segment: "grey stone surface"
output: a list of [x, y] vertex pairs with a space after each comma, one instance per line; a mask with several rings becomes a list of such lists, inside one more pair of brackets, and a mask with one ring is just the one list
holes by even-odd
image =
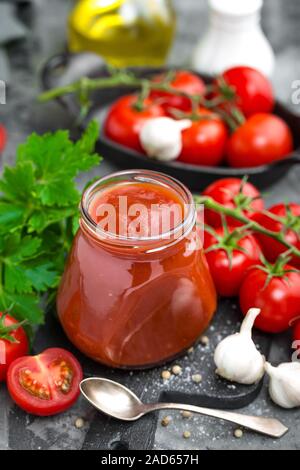
[[[62, 50], [65, 45], [65, 28], [66, 16], [72, 4], [70, 0], [35, 0], [33, 11], [26, 10], [22, 16], [30, 33], [27, 39], [17, 44], [11, 44], [7, 49], [12, 72], [8, 90], [8, 98], [6, 106], [0, 105], [0, 121], [7, 126], [9, 134], [9, 144], [2, 158], [1, 164], [13, 162], [16, 145], [34, 130], [40, 132], [72, 125], [59, 106], [53, 103], [42, 106], [36, 103], [35, 97], [39, 89], [39, 71], [44, 61], [51, 55]], [[172, 422], [168, 428], [158, 426], [155, 442], [155, 449], [240, 449], [244, 448], [259, 449], [299, 449], [300, 421], [300, 414], [298, 410], [289, 412], [281, 410], [271, 404], [264, 388], [259, 398], [243, 412], [248, 413], [267, 414], [281, 418], [290, 428], [290, 432], [284, 439], [276, 441], [246, 432], [243, 438], [239, 440], [233, 437], [234, 427], [202, 417], [194, 417], [186, 421], [177, 413], [172, 414]], [[291, 106], [291, 82], [300, 77], [299, 49], [300, 45], [300, 6], [298, 0], [265, 0], [263, 27], [271, 41], [277, 55], [277, 66], [273, 81], [277, 96]], [[86, 413], [86, 405], [81, 400], [71, 412], [57, 418], [51, 418], [46, 424], [44, 420], [31, 422], [29, 416], [25, 424], [26, 432], [32, 432], [34, 444], [39, 437], [42, 447], [47, 440], [51, 449], [81, 448], [87, 429], [76, 430], [73, 425], [74, 418], [79, 414]], [[205, 0], [174, 0], [178, 15], [178, 34], [170, 59], [170, 63], [183, 64], [188, 63], [192, 49], [197, 39], [202, 33], [207, 23], [206, 4]], [[269, 190], [267, 197], [269, 204], [283, 199], [300, 201], [299, 180], [299, 169], [294, 168], [287, 177]], [[11, 405], [4, 386], [0, 386], [0, 449], [9, 448], [8, 431], [8, 415]], [[274, 341], [272, 352], [272, 359], [275, 363], [289, 358], [289, 338], [281, 337]], [[109, 162], [104, 162], [96, 173], [103, 174], [115, 169]], [[184, 430], [190, 430], [192, 435], [190, 439], [184, 441], [182, 434]], [[0, 17], [0, 28], [6, 19]], [[300, 113], [300, 108], [296, 106], [293, 111]], [[22, 448], [21, 440], [18, 448]]]

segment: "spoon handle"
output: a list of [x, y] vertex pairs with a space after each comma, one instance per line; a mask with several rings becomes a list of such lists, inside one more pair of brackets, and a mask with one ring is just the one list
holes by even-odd
[[282, 437], [288, 430], [288, 428], [282, 424], [279, 420], [270, 418], [245, 415], [233, 412], [204, 408], [192, 405], [171, 403], [160, 403], [156, 404], [149, 404], [143, 405], [143, 412], [146, 413], [157, 410], [161, 410], [165, 409], [170, 410], [174, 409], [188, 411], [199, 414], [209, 416], [231, 422], [260, 433], [266, 435], [277, 438]]

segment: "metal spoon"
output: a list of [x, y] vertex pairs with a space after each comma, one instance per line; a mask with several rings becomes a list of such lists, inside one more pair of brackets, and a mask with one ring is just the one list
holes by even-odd
[[135, 394], [124, 386], [116, 382], [103, 378], [89, 378], [82, 381], [80, 385], [81, 394], [96, 408], [106, 414], [120, 420], [129, 421], [134, 421], [140, 418], [144, 415], [150, 412], [165, 409], [169, 410], [174, 409], [188, 411], [225, 420], [266, 435], [277, 438], [282, 437], [289, 429], [276, 419], [261, 417], [249, 416], [232, 412], [205, 408], [186, 404], [168, 403], [143, 404]]

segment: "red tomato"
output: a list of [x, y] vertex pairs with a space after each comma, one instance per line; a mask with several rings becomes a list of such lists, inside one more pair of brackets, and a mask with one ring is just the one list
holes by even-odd
[[[175, 90], [187, 93], [191, 95], [204, 95], [205, 91], [205, 84], [201, 78], [194, 74], [190, 72], [186, 71], [177, 71], [173, 80], [171, 81], [170, 86]], [[154, 100], [158, 100], [159, 104], [163, 106], [166, 112], [167, 112], [172, 108], [178, 109], [182, 111], [187, 112], [191, 111], [191, 101], [187, 97], [181, 96], [177, 96], [167, 92], [153, 90], [150, 94], [150, 98]], [[164, 75], [160, 75], [153, 78], [153, 82], [159, 82], [164, 79]]]
[[[212, 251], [206, 251], [206, 257], [217, 292], [222, 296], [228, 297], [237, 296], [239, 292], [240, 287], [245, 276], [250, 267], [260, 264], [260, 259], [261, 251], [259, 246], [254, 237], [249, 234], [235, 240], [228, 237], [224, 238], [224, 229], [219, 227], [216, 231], [217, 238], [209, 233], [205, 232], [204, 243], [205, 250], [210, 248], [219, 243]], [[231, 253], [231, 264], [228, 252], [224, 249], [224, 245], [227, 246]], [[231, 234], [234, 228], [230, 228], [229, 231]], [[236, 245], [236, 249], [232, 248]], [[220, 238], [222, 240], [220, 244]]]
[[40, 416], [48, 416], [57, 414], [66, 410], [75, 402], [79, 395], [79, 385], [82, 379], [83, 375], [80, 364], [74, 356], [66, 350], [58, 348], [50, 348], [36, 356], [21, 357], [13, 362], [8, 369], [7, 380], [8, 389], [11, 396], [18, 406], [29, 413]]
[[[258, 190], [250, 183], [237, 178], [224, 178], [216, 181], [210, 185], [204, 190], [203, 195], [210, 197], [217, 202], [228, 208], [240, 208], [246, 217], [251, 218], [255, 212], [258, 212], [264, 209], [264, 203]], [[222, 226], [222, 220], [220, 215], [212, 210], [206, 209], [205, 212], [205, 222], [212, 227], [218, 227]], [[242, 224], [235, 219], [227, 216], [227, 223], [232, 226], [237, 226]]]
[[274, 107], [274, 96], [271, 83], [262, 73], [255, 69], [244, 66], [240, 66], [229, 69], [222, 74], [222, 76], [226, 83], [235, 89], [237, 95], [236, 104], [247, 118], [256, 113], [271, 113]]
[[[267, 229], [276, 232], [283, 232], [286, 241], [300, 250], [300, 204], [290, 203], [288, 205], [282, 204], [275, 205], [269, 209], [269, 212], [275, 216], [281, 219], [281, 221], [274, 220], [269, 216], [263, 213], [254, 215], [254, 220]], [[263, 234], [257, 233], [255, 235], [261, 245], [264, 254], [267, 259], [272, 262], [275, 262], [279, 255], [287, 250], [287, 248], [279, 242]], [[300, 268], [300, 257], [295, 256], [288, 262], [298, 268]], [[287, 206], [289, 209], [287, 212]]]
[[[182, 132], [182, 150], [178, 160], [189, 164], [209, 166], [216, 166], [221, 163], [223, 158], [228, 136], [227, 128], [221, 119], [217, 117], [214, 117], [213, 113], [206, 109], [202, 109], [198, 112], [200, 116], [199, 120], [193, 121], [191, 126]], [[205, 117], [207, 114], [207, 120]]]
[[131, 148], [139, 152], [144, 153], [139, 139], [139, 135], [142, 127], [147, 120], [151, 118], [160, 117], [166, 115], [162, 107], [148, 99], [144, 101], [144, 111], [138, 111], [134, 106], [137, 101], [137, 96], [133, 95], [126, 95], [117, 100], [112, 106], [109, 111], [104, 124], [104, 132], [107, 137], [116, 142], [126, 147]]
[[15, 320], [11, 315], [0, 313], [0, 382], [6, 380], [7, 370], [10, 364], [16, 359], [20, 357], [28, 354], [29, 350], [29, 345], [28, 341], [27, 336], [24, 330], [17, 320]]
[[286, 271], [284, 275], [275, 275], [267, 282], [269, 274], [260, 269], [254, 269], [249, 272], [243, 282], [240, 291], [240, 305], [243, 313], [245, 316], [250, 307], [256, 307], [261, 309], [261, 313], [257, 318], [254, 326], [266, 332], [277, 333], [287, 330], [300, 314], [300, 273], [292, 272], [286, 272], [295, 268], [286, 264], [283, 268]]
[[6, 130], [4, 126], [0, 124], [0, 152], [2, 152], [6, 146], [7, 136]]
[[227, 159], [228, 163], [231, 167], [242, 168], [261, 166], [283, 158], [293, 151], [293, 138], [290, 130], [287, 124], [279, 117], [271, 114], [262, 114], [256, 114], [251, 117], [233, 133], [228, 141], [227, 150]]

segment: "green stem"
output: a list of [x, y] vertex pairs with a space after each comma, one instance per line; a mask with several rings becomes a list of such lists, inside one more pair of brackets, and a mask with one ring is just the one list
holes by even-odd
[[144, 80], [143, 84], [142, 84], [140, 93], [139, 93], [137, 101], [134, 106], [139, 112], [143, 111], [144, 107], [145, 100], [148, 98], [150, 91], [149, 81], [148, 80]]
[[[99, 89], [104, 89], [113, 88], [117, 86], [132, 87], [142, 88], [145, 84], [145, 78], [139, 78], [125, 72], [121, 72], [109, 77], [94, 79], [84, 77], [74, 83], [61, 87], [54, 88], [43, 93], [38, 98], [40, 102], [46, 102], [70, 94], [79, 94], [83, 90], [89, 93]], [[172, 93], [174, 95], [187, 97], [191, 100], [191, 95], [182, 91], [172, 88], [169, 84], [162, 82], [153, 82], [149, 81], [148, 84], [149, 90], [154, 90], [168, 92]]]
[[284, 235], [280, 232], [275, 232], [267, 229], [262, 226], [258, 223], [250, 219], [244, 215], [242, 211], [238, 208], [233, 209], [224, 206], [213, 200], [212, 198], [204, 196], [196, 196], [195, 200], [197, 204], [204, 204], [206, 209], [210, 209], [218, 213], [234, 218], [240, 222], [246, 225], [248, 229], [253, 231], [259, 233], [263, 234], [281, 243], [289, 250], [291, 255], [296, 255], [294, 256], [300, 257], [300, 250], [286, 241]]
[[[222, 104], [227, 103], [232, 99], [231, 94], [228, 99], [225, 94], [214, 97], [210, 100], [201, 95], [195, 95], [176, 89], [171, 86], [171, 82], [174, 75], [173, 71], [165, 76], [161, 81], [151, 81], [151, 79], [139, 78], [127, 70], [110, 70], [111, 76], [93, 79], [85, 77], [71, 84], [49, 90], [41, 94], [38, 98], [40, 102], [46, 102], [66, 95], [75, 94], [78, 98], [80, 103], [83, 116], [86, 116], [91, 104], [89, 99], [90, 93], [96, 90], [103, 89], [108, 89], [116, 87], [125, 87], [142, 89], [135, 107], [139, 110], [143, 109], [143, 96], [147, 96], [152, 90], [170, 93], [175, 96], [179, 96], [184, 97], [190, 100], [192, 107], [192, 116], [197, 115], [199, 106], [214, 110], [226, 121], [232, 132], [243, 122], [243, 118], [240, 112], [234, 108], [234, 112], [228, 112], [224, 109], [219, 108]], [[212, 89], [209, 85], [207, 89]]]

